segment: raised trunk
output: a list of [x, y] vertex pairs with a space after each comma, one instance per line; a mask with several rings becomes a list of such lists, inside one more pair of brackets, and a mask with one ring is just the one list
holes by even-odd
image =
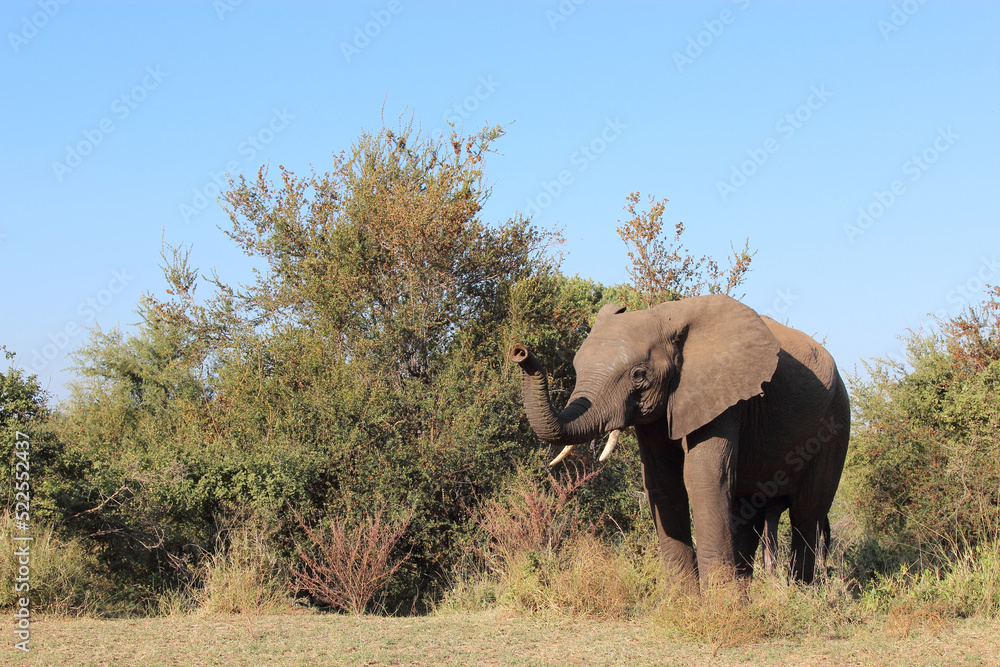
[[519, 365], [523, 372], [522, 383], [522, 393], [526, 413], [532, 428], [539, 438], [557, 446], [562, 446], [578, 444], [597, 438], [603, 434], [602, 426], [594, 413], [593, 407], [590, 401], [584, 398], [574, 400], [561, 413], [556, 414], [549, 401], [547, 376], [545, 370], [535, 357], [523, 345], [514, 345], [509, 358]]

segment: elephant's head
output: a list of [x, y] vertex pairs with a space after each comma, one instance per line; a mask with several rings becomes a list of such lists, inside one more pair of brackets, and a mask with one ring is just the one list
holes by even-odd
[[524, 371], [522, 386], [526, 412], [534, 432], [542, 439], [556, 445], [571, 446], [632, 425], [653, 422], [665, 416], [670, 438], [679, 439], [711, 421], [732, 405], [762, 392], [761, 384], [770, 380], [777, 364], [780, 344], [754, 310], [724, 295], [710, 295], [661, 304], [651, 309], [629, 312], [616, 304], [605, 305], [598, 314], [591, 332], [575, 355], [576, 384], [566, 408], [557, 415], [549, 403], [546, 372], [526, 348], [516, 344], [510, 356]]

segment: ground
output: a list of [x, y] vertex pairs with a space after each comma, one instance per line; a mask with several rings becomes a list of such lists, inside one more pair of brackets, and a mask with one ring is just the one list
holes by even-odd
[[758, 667], [774, 665], [931, 665], [938, 667], [957, 665], [1000, 666], [1000, 621], [962, 620], [903, 633], [887, 627], [855, 627], [844, 637], [826, 637], [729, 647], [698, 644], [664, 636], [653, 620], [610, 621], [554, 615], [534, 617], [492, 610], [473, 613], [442, 613], [426, 617], [396, 618], [305, 613], [276, 616], [180, 616], [127, 620], [71, 619], [41, 619], [32, 624], [29, 655], [13, 649], [11, 640], [0, 656], [0, 665], [155, 666], [341, 665], [348, 666], [414, 665], [418, 666], [456, 665], [482, 667], [489, 665], [687, 665], [710, 666], [751, 665]]

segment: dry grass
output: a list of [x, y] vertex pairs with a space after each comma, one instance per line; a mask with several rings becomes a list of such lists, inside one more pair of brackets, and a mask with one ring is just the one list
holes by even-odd
[[[219, 536], [216, 550], [198, 572], [197, 582], [191, 595], [199, 614], [233, 614], [256, 615], [281, 613], [294, 606], [287, 579], [278, 557], [271, 546], [273, 534], [251, 521], [239, 521]], [[175, 604], [167, 609], [174, 612], [183, 610], [183, 599], [180, 605]], [[168, 596], [167, 604], [174, 603], [177, 598]]]
[[636, 551], [614, 547], [589, 534], [583, 534], [566, 543], [559, 553], [524, 551], [509, 554], [502, 569], [461, 580], [452, 587], [440, 608], [453, 610], [486, 608], [496, 605], [518, 612], [556, 612], [600, 618], [626, 618], [650, 609], [657, 599], [662, 583], [659, 558], [652, 550]]
[[533, 612], [554, 611], [605, 618], [623, 618], [648, 608], [662, 585], [660, 560], [651, 535], [643, 533], [641, 537], [618, 535], [615, 543], [598, 537], [599, 525], [587, 523], [582, 517], [575, 496], [584, 485], [599, 473], [599, 469], [574, 468], [563, 480], [550, 476], [545, 484], [527, 472], [523, 472], [510, 487], [505, 497], [490, 500], [474, 518], [486, 541], [478, 551], [480, 571], [466, 574], [453, 584], [440, 608], [453, 609], [478, 609], [498, 604], [511, 610]]
[[[99, 580], [94, 576], [96, 558], [76, 540], [60, 540], [51, 526], [35, 527], [27, 534], [34, 538], [30, 543], [30, 567], [29, 580], [33, 608], [47, 613], [65, 615], [81, 614], [93, 611], [101, 594], [107, 592], [107, 582]], [[5, 511], [0, 516], [0, 543], [4, 547], [0, 554], [0, 608], [12, 608], [16, 596], [25, 595], [14, 591], [14, 582], [19, 566], [14, 550], [17, 546], [12, 538], [16, 535], [22, 535], [21, 531], [16, 531], [13, 516]]]
[[829, 580], [816, 585], [804, 585], [790, 581], [783, 573], [758, 571], [749, 586], [730, 582], [710, 586], [701, 596], [692, 598], [684, 595], [667, 596], [655, 614], [656, 623], [667, 632], [693, 641], [726, 648], [782, 640], [797, 640], [810, 637], [840, 636], [864, 620], [845, 582], [839, 579]]
[[834, 665], [895, 666], [1000, 665], [1000, 622], [983, 619], [957, 620], [943, 633], [914, 629], [908, 638], [888, 636], [880, 626], [857, 626], [848, 634], [763, 642], [731, 648], [684, 640], [648, 619], [602, 620], [558, 614], [517, 615], [500, 609], [406, 618], [333, 614], [262, 616], [254, 618], [252, 628], [240, 617], [177, 616], [137, 620], [43, 619], [33, 626], [32, 653], [22, 657], [9, 650], [0, 652], [0, 664], [104, 666], [214, 665], [220, 667], [255, 665], [291, 666], [318, 665], [358, 666], [393, 665], [630, 665], [715, 666]]

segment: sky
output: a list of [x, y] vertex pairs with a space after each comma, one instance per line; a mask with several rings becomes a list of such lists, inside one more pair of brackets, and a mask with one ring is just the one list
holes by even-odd
[[0, 340], [56, 399], [65, 398], [74, 375], [70, 356], [95, 329], [130, 328], [139, 320], [134, 307], [144, 293], [163, 294], [162, 243], [191, 245], [191, 263], [230, 282], [249, 282], [251, 263], [223, 233], [230, 221], [216, 200], [227, 175], [255, 175], [260, 167], [322, 172], [361, 134], [411, 118], [429, 133], [447, 128], [449, 120], [466, 133], [497, 123], [507, 131], [485, 164], [492, 195], [482, 217], [499, 223], [520, 212], [565, 235], [563, 271], [611, 284], [628, 281], [628, 251], [616, 233], [630, 191], [667, 199], [665, 226], [683, 221], [688, 251], [721, 259], [746, 240], [757, 253], [741, 292], [749, 306], [823, 340], [845, 373], [863, 372], [864, 359], [904, 357], [901, 335], [980, 302], [987, 284], [1000, 284], [1000, 116], [1000, 3], [929, 0], [806, 2], [729, 1], [664, 3], [581, 0], [534, 2], [272, 2], [256, 0], [164, 2], [4, 1], [0, 11], [0, 285]]

